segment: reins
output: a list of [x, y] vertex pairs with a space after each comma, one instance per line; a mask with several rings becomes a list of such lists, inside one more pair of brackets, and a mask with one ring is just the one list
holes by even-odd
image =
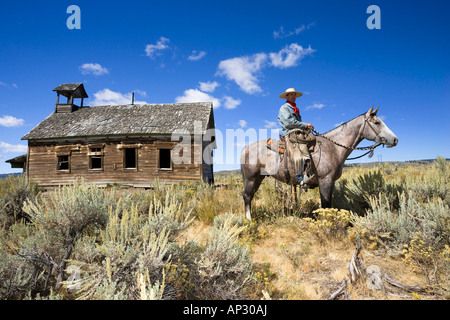
[[[371, 146], [363, 147], [351, 147], [343, 145], [329, 138], [313, 129], [310, 131], [313, 132], [316, 136], [320, 136], [338, 146], [345, 148], [345, 149], [354, 151], [355, 150], [360, 150], [362, 151], [369, 150], [369, 151], [360, 156], [351, 158], [347, 158], [346, 160], [353, 160], [361, 158], [370, 153], [369, 158], [373, 157], [374, 149], [383, 143], [377, 142]], [[374, 131], [377, 136], [377, 138], [379, 134], [369, 123], [369, 127]], [[364, 126], [367, 121], [367, 119], [364, 120]]]

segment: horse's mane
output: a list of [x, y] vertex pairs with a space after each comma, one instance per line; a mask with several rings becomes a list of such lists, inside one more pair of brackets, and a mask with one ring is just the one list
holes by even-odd
[[339, 129], [340, 128], [347, 125], [350, 122], [366, 114], [364, 113], [360, 115], [355, 117], [352, 119], [340, 124], [340, 125], [322, 134], [324, 135], [332, 132]]

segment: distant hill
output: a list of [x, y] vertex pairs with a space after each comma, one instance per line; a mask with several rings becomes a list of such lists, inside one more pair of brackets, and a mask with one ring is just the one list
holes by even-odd
[[22, 174], [20, 173], [11, 173], [9, 174], [0, 174], [0, 179], [2, 179], [8, 177], [10, 175], [20, 176]]

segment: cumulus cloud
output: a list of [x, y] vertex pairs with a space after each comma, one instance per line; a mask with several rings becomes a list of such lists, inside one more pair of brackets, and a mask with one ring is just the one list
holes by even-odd
[[170, 39], [164, 37], [160, 37], [160, 39], [154, 44], [147, 44], [145, 48], [146, 56], [147, 56], [153, 59], [156, 57], [154, 56], [160, 55], [162, 51], [169, 48], [168, 44], [170, 41]]
[[[125, 93], [125, 94], [118, 92], [113, 91], [107, 88], [106, 88], [94, 93], [94, 100], [91, 104], [92, 106], [111, 105], [120, 105], [131, 104], [132, 98], [132, 93]], [[134, 104], [146, 104], [146, 101], [137, 101], [135, 100]], [[136, 90], [142, 95], [143, 91]]]
[[235, 99], [229, 96], [225, 96], [223, 97], [224, 103], [224, 107], [227, 109], [234, 109], [239, 105], [240, 105], [242, 101], [239, 99]]
[[204, 102], [212, 102], [213, 104], [213, 108], [218, 108], [221, 104], [220, 100], [208, 94], [197, 89], [189, 89], [184, 91], [183, 95], [181, 96], [176, 97], [175, 102], [178, 103]]
[[[226, 109], [234, 109], [241, 104], [241, 99], [235, 99], [229, 96], [225, 96], [221, 99], [215, 97], [209, 93], [203, 92], [205, 90], [192, 89], [188, 89], [184, 91], [183, 95], [176, 97], [175, 100], [176, 103], [181, 103], [204, 102], [212, 102], [215, 109], [220, 107], [223, 104]], [[208, 85], [206, 89], [211, 89]]]
[[237, 57], [221, 61], [219, 64], [217, 74], [224, 76], [229, 80], [233, 81], [245, 92], [249, 94], [253, 94], [262, 92], [262, 90], [258, 84], [259, 80], [257, 75], [265, 65], [268, 57], [266, 53], [259, 53], [249, 56]]
[[106, 68], [97, 63], [86, 63], [82, 65], [79, 68], [82, 74], [92, 74], [98, 76], [99, 76], [110, 73], [108, 72], [110, 71]]
[[283, 68], [281, 69], [292, 67], [298, 65], [301, 59], [308, 55], [309, 55], [316, 51], [310, 47], [306, 48], [306, 49], [296, 43], [292, 43], [291, 45], [287, 46], [276, 53], [269, 53], [271, 63], [274, 67]]
[[189, 61], [197, 61], [203, 58], [206, 54], [206, 52], [204, 51], [198, 51], [194, 50], [188, 58]]
[[24, 120], [23, 119], [19, 119], [12, 116], [6, 115], [2, 116], [4, 117], [0, 117], [0, 126], [9, 127], [19, 127], [23, 125], [24, 124]]
[[249, 94], [255, 94], [260, 93], [263, 91], [259, 84], [262, 69], [270, 66], [283, 69], [291, 67], [297, 66], [302, 59], [306, 56], [311, 54], [316, 51], [310, 47], [306, 48], [306, 49], [296, 43], [293, 43], [276, 52], [266, 53], [260, 53], [248, 56], [236, 57], [221, 61], [218, 66], [217, 75], [224, 76], [229, 80], [234, 81], [240, 88], [240, 89]]
[[207, 81], [209, 82], [199, 82], [199, 87], [201, 91], [208, 92], [213, 92], [219, 85], [219, 83], [215, 81], [211, 82]]
[[25, 145], [14, 145], [1, 141], [0, 142], [0, 150], [5, 153], [22, 153], [27, 152], [27, 146]]

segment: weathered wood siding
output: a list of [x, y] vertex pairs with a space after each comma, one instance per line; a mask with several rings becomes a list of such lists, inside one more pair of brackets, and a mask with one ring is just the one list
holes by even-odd
[[[108, 138], [103, 140], [99, 139], [93, 140], [80, 139], [80, 140], [73, 139], [69, 141], [29, 141], [29, 156], [28, 169], [29, 179], [35, 181], [41, 186], [55, 186], [73, 183], [77, 179], [83, 178], [86, 182], [101, 185], [116, 183], [138, 187], [149, 187], [156, 178], [164, 182], [202, 180], [202, 164], [172, 164], [172, 169], [158, 169], [159, 149], [171, 149], [178, 143], [173, 141], [150, 138], [116, 139]], [[137, 169], [124, 169], [124, 148], [132, 146], [137, 148]], [[90, 148], [98, 148], [102, 149], [103, 164], [102, 169], [90, 170]], [[66, 171], [57, 169], [58, 165], [58, 156], [70, 155], [70, 168]], [[202, 150], [191, 145], [192, 159]]]

